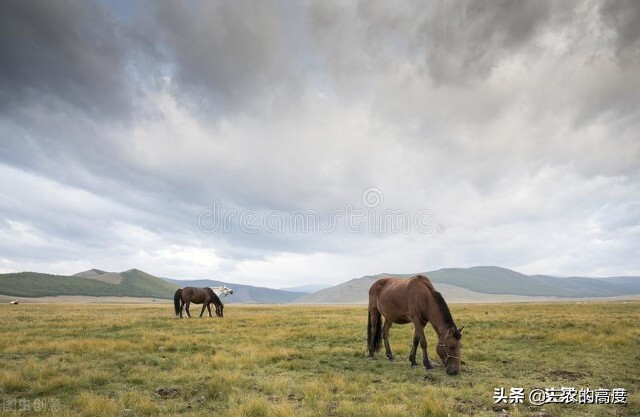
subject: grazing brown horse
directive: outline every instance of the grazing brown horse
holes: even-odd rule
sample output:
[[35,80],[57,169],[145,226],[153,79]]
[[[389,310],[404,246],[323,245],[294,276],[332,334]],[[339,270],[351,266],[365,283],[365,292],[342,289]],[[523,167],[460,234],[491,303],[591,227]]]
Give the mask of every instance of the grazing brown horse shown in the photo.
[[191,316],[189,311],[190,303],[203,304],[202,310],[199,317],[203,315],[205,308],[207,309],[210,317],[212,317],[210,306],[212,302],[216,308],[216,316],[223,318],[223,305],[219,298],[211,288],[202,288],[186,287],[178,289],[175,293],[174,298],[175,314],[182,318],[183,306],[189,318]]
[[[423,365],[428,369],[434,368],[427,355],[427,343],[424,328],[429,321],[438,335],[437,353],[443,362],[446,372],[451,375],[457,375],[460,371],[460,345],[461,333],[464,326],[458,329],[454,322],[449,309],[442,295],[436,291],[428,278],[422,275],[417,275],[408,279],[390,278],[382,278],[375,282],[369,290],[368,335],[368,350],[370,358],[374,356],[374,352],[380,350],[381,338],[384,340],[386,355],[390,360],[394,360],[388,340],[389,331],[393,323],[401,324],[414,323],[414,334],[412,347],[409,357],[412,367],[418,366],[415,359],[418,344],[420,344],[423,358]],[[384,326],[382,322],[382,315],[385,319]]]

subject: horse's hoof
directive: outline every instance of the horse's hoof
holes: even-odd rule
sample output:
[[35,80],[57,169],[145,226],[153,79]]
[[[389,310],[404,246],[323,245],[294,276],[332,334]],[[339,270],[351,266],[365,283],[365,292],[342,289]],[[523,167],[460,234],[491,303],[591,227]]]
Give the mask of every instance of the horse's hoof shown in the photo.
[[418,368],[418,364],[414,363],[415,364],[411,364],[410,366],[413,370],[414,369]]
[[391,356],[388,356],[388,360],[391,362],[395,361],[395,357]]

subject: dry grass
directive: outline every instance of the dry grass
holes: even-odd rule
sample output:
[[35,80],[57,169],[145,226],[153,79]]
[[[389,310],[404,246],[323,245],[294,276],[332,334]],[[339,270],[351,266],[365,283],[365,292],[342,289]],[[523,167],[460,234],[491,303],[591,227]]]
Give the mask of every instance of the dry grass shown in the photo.
[[[366,307],[227,306],[224,319],[174,319],[170,305],[36,305],[0,306],[3,319],[0,325],[0,392],[4,404],[13,400],[56,400],[60,409],[46,410],[43,414],[96,416],[129,415],[145,416],[213,413],[224,416],[466,416],[540,416],[633,416],[640,408],[639,386],[640,364],[639,302],[576,304],[451,305],[455,320],[465,326],[462,356],[467,365],[459,377],[448,377],[441,367],[432,372],[410,368],[407,359],[412,331],[409,326],[393,326],[391,340],[398,361],[390,364],[381,353],[374,361],[365,357]],[[554,405],[533,408],[527,404],[502,409],[493,406],[493,389],[499,387],[557,387],[628,388],[629,405]],[[430,356],[435,359],[433,331],[428,328]],[[170,395],[157,393],[159,388],[171,388]]]

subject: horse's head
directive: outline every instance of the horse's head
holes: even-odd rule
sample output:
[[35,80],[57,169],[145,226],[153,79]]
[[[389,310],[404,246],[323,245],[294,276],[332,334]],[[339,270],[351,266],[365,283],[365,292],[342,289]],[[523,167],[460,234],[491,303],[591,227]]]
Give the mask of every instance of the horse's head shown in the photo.
[[463,325],[459,330],[455,326],[450,328],[440,336],[436,351],[443,362],[447,374],[452,375],[456,375],[460,372],[461,366],[460,354],[461,342],[461,334],[464,327]]
[[224,317],[223,311],[224,307],[224,305],[222,304],[218,305],[216,305],[216,316],[222,318]]

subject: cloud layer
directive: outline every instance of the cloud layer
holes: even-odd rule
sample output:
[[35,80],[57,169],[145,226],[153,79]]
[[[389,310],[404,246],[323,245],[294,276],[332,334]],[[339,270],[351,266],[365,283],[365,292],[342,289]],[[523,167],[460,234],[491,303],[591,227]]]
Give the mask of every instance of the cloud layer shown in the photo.
[[[120,3],[15,1],[0,4],[0,99],[0,271],[34,270],[68,274],[93,267],[117,271],[137,267],[161,276],[216,279],[277,287],[312,282],[338,283],[354,276],[383,272],[412,272],[450,266],[501,265],[528,273],[600,275],[640,274],[640,107],[640,32],[635,24],[640,8],[634,1],[544,2],[397,2],[305,2],[301,3],[203,2],[148,2],[129,7]],[[413,227],[404,234],[372,227],[385,210],[410,214],[412,220],[428,209],[431,234]],[[340,218],[332,231],[300,232],[269,227],[299,211],[313,211],[324,223]],[[221,215],[238,213],[230,229],[206,232],[197,219],[218,203]],[[345,211],[362,210],[367,227],[356,234],[345,225]],[[262,233],[248,233],[239,224],[240,214],[254,212]],[[361,196],[372,187],[382,193],[380,205],[368,206]]]

